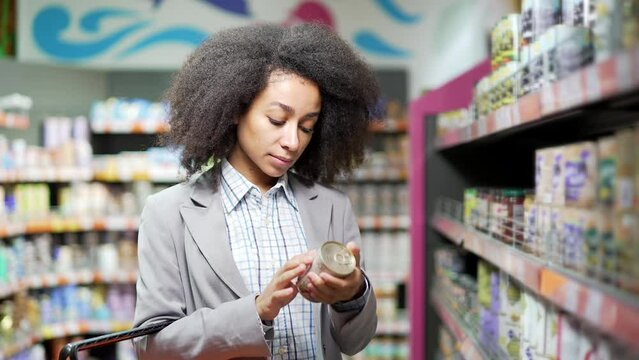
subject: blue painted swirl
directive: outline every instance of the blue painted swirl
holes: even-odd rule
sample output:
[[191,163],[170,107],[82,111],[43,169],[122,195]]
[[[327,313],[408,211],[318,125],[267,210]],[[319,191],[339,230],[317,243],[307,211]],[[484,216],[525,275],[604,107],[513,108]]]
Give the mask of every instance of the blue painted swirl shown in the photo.
[[410,52],[396,47],[388,43],[377,35],[369,31],[361,30],[355,34],[353,39],[355,44],[361,49],[371,54],[385,57],[398,58],[406,58],[411,56]]
[[379,7],[383,9],[385,13],[395,20],[407,24],[411,24],[421,20],[421,15],[412,15],[407,13],[396,4],[393,2],[396,0],[375,0],[375,2]]
[[229,12],[240,15],[246,16],[250,15],[247,4],[245,0],[204,0],[205,2]]
[[103,19],[114,17],[132,17],[136,16],[136,13],[132,11],[120,9],[110,9],[107,8],[103,9],[99,9],[91,12],[85,15],[81,18],[80,25],[81,29],[87,32],[92,32],[94,33],[100,31],[100,24]]
[[208,34],[197,29],[186,27],[176,27],[163,30],[144,39],[120,53],[117,57],[121,59],[130,56],[143,50],[161,43],[181,43],[189,45],[195,48],[208,37]]
[[[225,11],[239,15],[246,16],[251,16],[246,0],[202,0],[210,5],[221,9]],[[164,0],[151,0],[154,8],[158,8]]]
[[[107,50],[129,35],[147,26],[149,22],[141,21],[125,27],[101,39],[93,41],[68,41],[62,38],[63,33],[69,26],[71,22],[71,17],[67,9],[54,5],[43,8],[35,17],[32,24],[32,34],[35,44],[45,53],[52,57],[61,61],[71,62],[85,60],[100,54]],[[88,27],[93,26],[90,20]],[[96,26],[99,21],[95,21]]]

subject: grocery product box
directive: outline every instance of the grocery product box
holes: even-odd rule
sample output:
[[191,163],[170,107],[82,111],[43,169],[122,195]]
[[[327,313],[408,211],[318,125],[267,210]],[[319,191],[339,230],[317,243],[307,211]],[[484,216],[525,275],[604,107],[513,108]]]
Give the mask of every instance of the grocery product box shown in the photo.
[[565,204],[568,206],[591,208],[594,204],[595,200],[597,173],[597,150],[595,142],[583,142],[566,146],[564,150],[564,167],[563,167],[565,182]]
[[535,188],[536,202],[539,204],[552,204],[552,194],[553,152],[554,152],[553,148],[546,148],[544,149],[540,149],[535,152]]
[[617,140],[615,136],[609,136],[598,139],[597,143],[598,155],[597,175],[597,199],[600,204],[610,206],[614,203],[615,195],[615,186],[617,169],[617,165],[619,161],[619,152]]
[[639,146],[635,141],[634,131],[630,128],[616,132],[615,137],[618,147],[618,153],[615,177],[614,206],[615,211],[620,212],[632,210],[634,200],[635,162],[635,147]]
[[520,359],[522,327],[522,317],[524,314],[524,304],[522,291],[521,287],[508,277],[507,273],[500,273],[499,290],[500,305],[499,318],[499,332],[498,341],[501,349],[511,360]]

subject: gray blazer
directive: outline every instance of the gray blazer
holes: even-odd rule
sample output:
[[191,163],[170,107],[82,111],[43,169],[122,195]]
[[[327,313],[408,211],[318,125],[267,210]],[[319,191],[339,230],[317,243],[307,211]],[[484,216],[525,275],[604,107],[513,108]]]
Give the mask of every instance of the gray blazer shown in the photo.
[[[206,359],[261,358],[270,356],[255,306],[255,295],[248,290],[235,264],[228,242],[221,195],[210,186],[209,171],[195,180],[174,186],[149,197],[142,214],[138,242],[139,276],[137,283],[137,298],[134,327],[169,319],[175,321],[157,334],[134,341],[140,359]],[[355,241],[360,244],[359,230],[348,198],[340,192],[317,184],[306,186],[292,173],[289,178],[298,203],[309,249],[317,248],[330,237],[341,242]],[[375,298],[369,286],[364,296],[366,301],[362,310],[339,312],[324,304],[313,304],[317,330],[317,356],[329,360],[341,359],[341,353],[354,354],[362,350],[374,335],[377,323]]]

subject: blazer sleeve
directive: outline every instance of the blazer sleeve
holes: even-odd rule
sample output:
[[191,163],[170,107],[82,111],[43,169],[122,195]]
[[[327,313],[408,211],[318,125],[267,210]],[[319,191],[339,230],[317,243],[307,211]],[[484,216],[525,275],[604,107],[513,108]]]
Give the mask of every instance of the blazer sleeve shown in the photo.
[[[362,308],[349,311],[341,312],[329,306],[329,314],[331,322],[331,333],[335,341],[339,346],[341,351],[348,355],[353,355],[361,351],[368,344],[375,334],[377,325],[376,304],[376,300],[372,287],[372,283],[368,280],[368,288],[363,296],[366,300]],[[347,196],[343,195],[343,214],[344,244],[352,241],[356,242],[360,247],[362,246],[360,233],[351,205],[350,201]],[[363,261],[360,264],[363,269]]]
[[225,359],[239,357],[267,357],[269,353],[260,321],[256,311],[254,294],[224,303],[215,308],[200,308],[187,315],[184,291],[188,286],[183,287],[174,236],[183,236],[181,231],[170,231],[181,224],[181,219],[170,219],[170,213],[178,211],[153,195],[148,199],[142,215],[138,238],[139,275],[136,288],[137,292],[134,326],[140,326],[166,320],[175,320],[172,324],[156,334],[136,339],[134,343],[139,359]]

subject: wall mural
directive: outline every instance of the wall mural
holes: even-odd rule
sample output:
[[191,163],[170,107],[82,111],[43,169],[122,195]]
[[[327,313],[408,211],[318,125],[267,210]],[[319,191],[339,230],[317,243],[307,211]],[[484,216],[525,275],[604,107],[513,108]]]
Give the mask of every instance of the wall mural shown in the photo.
[[[382,60],[411,61],[413,46],[407,36],[415,25],[423,21],[424,14],[414,14],[407,11],[398,4],[398,0],[373,0],[366,2],[337,2],[328,0],[288,1],[273,2],[271,7],[266,7],[257,1],[229,0],[201,0],[183,1],[157,0],[133,2],[122,0],[100,0],[92,2],[34,0],[19,3],[18,42],[18,58],[25,61],[66,63],[92,67],[155,68],[178,68],[186,56],[206,38],[221,29],[239,25],[266,21],[288,24],[304,22],[320,22],[332,28],[353,44],[370,61]],[[383,22],[385,26],[375,26]]]

